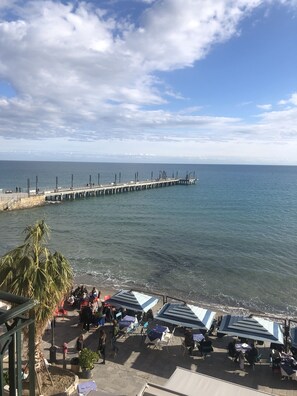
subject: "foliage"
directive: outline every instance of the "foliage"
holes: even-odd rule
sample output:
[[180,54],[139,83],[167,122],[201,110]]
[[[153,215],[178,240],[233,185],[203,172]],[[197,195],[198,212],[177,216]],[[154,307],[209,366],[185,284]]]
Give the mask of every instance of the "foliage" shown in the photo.
[[4,385],[8,385],[9,383],[9,375],[8,371],[4,371],[3,374]]
[[43,219],[32,226],[27,226],[25,230],[26,234],[24,244],[15,248],[4,255],[0,260],[0,288],[10,293],[32,299],[38,301],[35,310],[35,319],[37,338],[41,337],[49,320],[52,318],[54,310],[65,297],[72,285],[73,275],[71,267],[67,259],[61,253],[57,252],[52,253],[46,246],[49,235],[49,229]]
[[83,370],[92,370],[94,367],[94,363],[98,361],[99,357],[98,353],[91,350],[92,349],[87,348],[83,348],[79,355],[79,364]]

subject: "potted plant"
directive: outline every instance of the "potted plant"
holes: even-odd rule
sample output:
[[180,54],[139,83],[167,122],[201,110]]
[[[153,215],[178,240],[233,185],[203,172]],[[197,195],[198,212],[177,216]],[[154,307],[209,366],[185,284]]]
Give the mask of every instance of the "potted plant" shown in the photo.
[[79,364],[82,370],[82,377],[86,379],[91,378],[91,371],[94,367],[94,364],[99,360],[99,356],[97,352],[95,352],[88,348],[83,348],[79,356]]

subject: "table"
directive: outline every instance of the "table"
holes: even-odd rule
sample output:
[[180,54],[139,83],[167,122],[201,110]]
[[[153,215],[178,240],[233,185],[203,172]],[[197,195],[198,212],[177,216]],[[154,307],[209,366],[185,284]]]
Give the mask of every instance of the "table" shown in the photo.
[[123,319],[119,321],[119,327],[120,331],[126,335],[131,332],[134,331],[134,328],[138,322],[137,317],[126,315]]
[[119,328],[122,329],[126,328],[133,327],[134,323],[138,322],[137,321],[137,318],[133,316],[126,315],[126,316],[122,318],[119,322]]
[[203,334],[199,333],[195,333],[194,335],[193,333],[193,339],[194,343],[200,343],[205,338]]
[[77,388],[79,396],[87,395],[90,391],[95,390],[95,391],[97,390],[97,386],[95,382],[96,381],[89,381],[77,385]]
[[205,338],[203,334],[199,333],[196,333],[192,334],[192,336],[194,344],[194,350],[199,350],[199,348],[200,342],[204,340]]
[[146,337],[145,342],[147,344],[155,344],[155,345],[164,339],[164,335],[169,332],[169,331],[168,327],[159,325],[156,325],[154,328],[149,331]]
[[252,349],[252,348],[249,344],[243,343],[237,343],[236,342],[235,347],[236,352],[241,352],[245,353]]

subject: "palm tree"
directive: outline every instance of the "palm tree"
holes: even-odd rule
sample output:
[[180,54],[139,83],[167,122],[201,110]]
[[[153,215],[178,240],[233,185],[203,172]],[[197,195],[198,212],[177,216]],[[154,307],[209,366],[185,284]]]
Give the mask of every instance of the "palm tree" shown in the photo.
[[67,259],[61,253],[57,252],[51,253],[46,246],[50,231],[43,219],[32,226],[27,226],[25,230],[26,234],[24,244],[15,248],[4,255],[0,260],[0,288],[7,292],[29,298],[38,301],[35,310],[36,345],[38,349],[44,332],[49,320],[53,319],[53,314],[56,308],[70,290],[72,285],[73,275],[72,269]]

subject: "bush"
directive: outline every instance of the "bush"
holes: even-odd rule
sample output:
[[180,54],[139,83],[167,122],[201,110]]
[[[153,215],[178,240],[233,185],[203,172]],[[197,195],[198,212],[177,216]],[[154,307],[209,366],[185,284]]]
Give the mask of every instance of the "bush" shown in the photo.
[[9,383],[9,375],[8,371],[4,371],[3,374],[4,385],[8,385]]
[[94,367],[94,363],[98,361],[99,357],[98,353],[91,350],[92,349],[87,348],[83,348],[79,356],[79,364],[83,370],[92,370]]

